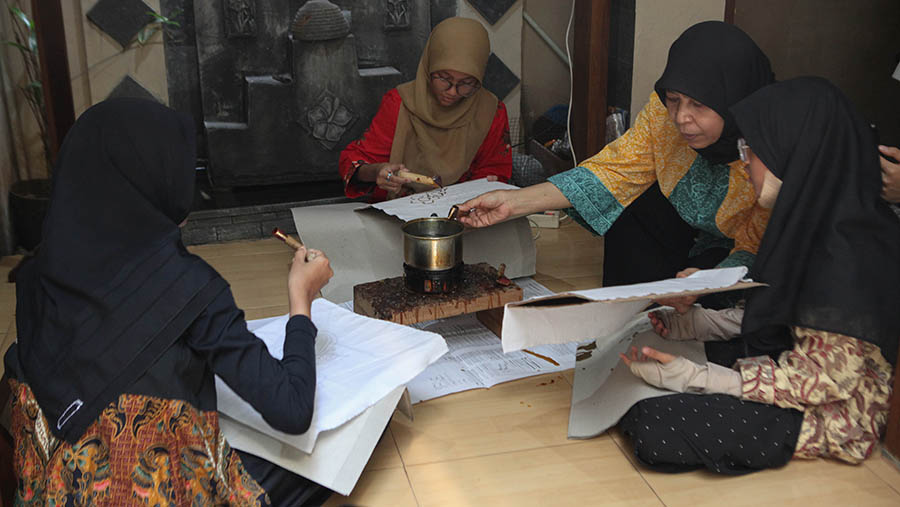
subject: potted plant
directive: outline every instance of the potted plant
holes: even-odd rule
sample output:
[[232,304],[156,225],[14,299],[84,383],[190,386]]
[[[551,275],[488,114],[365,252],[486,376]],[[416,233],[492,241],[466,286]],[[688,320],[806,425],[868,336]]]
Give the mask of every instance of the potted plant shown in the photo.
[[[48,128],[47,111],[45,107],[37,38],[34,23],[24,11],[15,4],[7,5],[12,18],[13,32],[13,40],[1,41],[4,45],[16,49],[21,56],[24,66],[24,83],[19,87],[36,122],[42,145],[46,172],[41,171],[41,167],[31,167],[19,175],[19,180],[11,185],[9,193],[9,207],[13,230],[19,245],[28,251],[32,251],[40,242],[42,225],[49,203],[53,165]],[[147,24],[137,35],[133,42],[140,46],[146,45],[155,34],[168,27],[179,27],[180,23],[149,10]],[[179,15],[182,11],[178,8],[172,15]],[[122,50],[130,49],[131,43]],[[39,173],[46,177],[36,177]]]
[[30,167],[24,176],[20,174],[20,179],[11,185],[9,192],[9,206],[13,229],[19,245],[29,251],[35,248],[40,241],[41,226],[49,203],[50,180],[52,169],[51,154],[47,129],[48,124],[41,79],[41,72],[38,54],[37,40],[34,23],[25,12],[15,5],[8,5],[12,20],[14,40],[2,41],[5,45],[15,48],[21,56],[24,66],[24,83],[19,87],[24,95],[27,104],[35,119],[42,143],[46,173],[46,177],[35,177],[41,168]]

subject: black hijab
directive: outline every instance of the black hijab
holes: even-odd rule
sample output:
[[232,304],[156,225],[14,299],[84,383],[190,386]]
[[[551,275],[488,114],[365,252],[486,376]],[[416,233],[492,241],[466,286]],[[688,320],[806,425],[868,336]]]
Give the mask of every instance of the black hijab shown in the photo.
[[695,150],[708,161],[714,164],[728,163],[740,158],[735,146],[740,133],[728,108],[760,88],[775,81],[768,58],[748,35],[735,26],[720,21],[705,21],[688,28],[670,47],[666,68],[655,86],[656,93],[665,106],[666,90],[677,91],[698,101],[718,113],[725,120],[721,137],[709,147]]
[[809,77],[789,80],[764,88],[732,107],[732,112],[752,151],[783,182],[750,276],[771,286],[750,293],[741,327],[749,346],[764,349],[777,342],[790,326],[800,326],[847,335],[879,346],[884,357],[895,365],[900,327],[900,223],[880,197],[881,175],[873,132],[845,95],[825,79]]
[[17,277],[17,359],[19,374],[31,388],[55,435],[73,443],[110,403],[149,368],[162,353],[177,340],[200,313],[227,285],[210,266],[184,249],[178,224],[185,219],[193,202],[195,138],[192,120],[157,103],[135,99],[116,99],[99,103],[83,113],[66,137],[56,167],[50,206],[43,227],[43,241],[36,256],[23,265]]

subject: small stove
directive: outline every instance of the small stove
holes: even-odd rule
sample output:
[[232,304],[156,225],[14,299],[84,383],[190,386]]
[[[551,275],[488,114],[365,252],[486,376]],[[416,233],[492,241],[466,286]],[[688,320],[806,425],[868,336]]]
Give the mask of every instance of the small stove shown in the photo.
[[434,271],[417,268],[404,263],[404,281],[407,288],[418,293],[427,294],[442,294],[451,293],[458,289],[463,278],[464,274],[464,263],[461,262],[454,267],[449,269]]
[[[427,276],[416,278],[423,270],[418,270],[410,277],[411,268],[405,269],[407,275],[354,285],[354,311],[359,314],[403,324],[409,324],[464,314],[473,313],[492,330],[497,331],[502,320],[503,307],[506,303],[523,300],[523,290],[513,282],[505,285],[498,282],[498,270],[486,263],[470,264],[460,263],[456,268],[439,272],[426,272]],[[432,292],[425,292],[427,282]],[[444,278],[436,278],[435,273]],[[422,288],[417,290],[410,285]]]

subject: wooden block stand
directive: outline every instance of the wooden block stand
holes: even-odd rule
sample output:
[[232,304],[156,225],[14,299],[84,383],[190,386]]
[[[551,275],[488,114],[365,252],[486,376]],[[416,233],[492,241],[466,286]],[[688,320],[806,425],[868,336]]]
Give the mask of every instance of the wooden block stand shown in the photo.
[[520,301],[524,298],[522,289],[514,283],[504,286],[497,283],[498,270],[486,263],[465,265],[463,279],[459,289],[451,293],[443,294],[423,294],[417,293],[406,287],[402,276],[358,285],[354,286],[354,309],[356,313],[401,324],[410,324],[476,312],[478,319],[499,336],[503,307],[506,303]]

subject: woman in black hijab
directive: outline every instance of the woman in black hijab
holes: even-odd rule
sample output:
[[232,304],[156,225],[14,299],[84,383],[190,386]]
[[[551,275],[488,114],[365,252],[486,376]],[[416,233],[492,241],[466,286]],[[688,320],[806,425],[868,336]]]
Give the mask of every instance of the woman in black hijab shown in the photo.
[[881,182],[876,142],[870,128],[847,98],[834,86],[822,78],[798,78],[766,87],[731,108],[746,141],[745,153],[752,182],[762,194],[766,177],[781,182],[770,221],[750,276],[769,285],[750,292],[741,324],[745,353],[732,370],[712,364],[700,365],[648,348],[626,359],[636,374],[661,387],[694,394],[675,395],[641,401],[622,420],[623,429],[635,439],[635,453],[646,464],[672,472],[703,466],[724,473],[743,473],[782,464],[792,457],[830,456],[855,464],[867,458],[875,448],[886,425],[892,366],[896,364],[900,323],[896,317],[900,294],[900,224],[880,196]]
[[[729,107],[760,88],[775,81],[768,58],[748,35],[732,24],[714,21],[695,24],[679,36],[670,48],[665,69],[653,87],[657,95],[668,110],[679,106],[670,102],[698,102],[718,115],[723,122],[720,134],[712,144],[701,147],[689,142],[691,148],[710,164],[724,166],[740,159],[735,144],[740,135]],[[730,248],[723,247],[721,241],[692,226],[681,217],[656,184],[647,190],[630,205],[604,236],[604,286],[629,284],[670,278],[686,267],[713,268],[728,256]],[[681,132],[692,132],[691,126],[678,125]],[[706,301],[715,305],[722,296],[713,296]]]
[[552,176],[548,182],[522,189],[486,193],[459,205],[469,212],[460,219],[468,225],[482,227],[538,211],[563,208],[582,225],[605,238],[603,285],[610,286],[669,278],[687,267],[707,268],[717,266],[751,265],[769,213],[755,206],[752,186],[746,180],[736,147],[738,131],[727,108],[774,79],[768,58],[745,32],[724,22],[708,21],[691,26],[672,44],[665,68],[646,106],[636,115],[630,130],[574,169]]
[[[6,367],[12,379],[12,414],[19,502],[128,504],[144,500],[152,504],[223,503],[267,504],[266,477],[247,471],[239,456],[229,448],[218,428],[213,374],[219,375],[275,428],[290,433],[303,433],[311,421],[315,388],[315,328],[309,317],[312,297],[332,275],[327,259],[321,252],[302,250],[295,255],[288,281],[291,317],[287,325],[283,360],[271,358],[263,343],[250,333],[227,284],[212,267],[183,248],[179,226],[185,221],[193,201],[195,148],[194,127],[190,118],[156,103],[134,99],[116,99],[97,104],[82,114],[67,136],[57,162],[50,208],[43,227],[43,242],[35,257],[23,263],[17,275],[17,343],[5,354]],[[293,494],[328,493],[282,470],[299,487]]]

